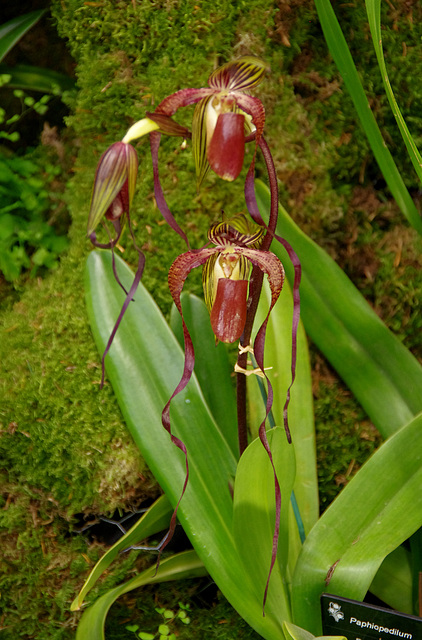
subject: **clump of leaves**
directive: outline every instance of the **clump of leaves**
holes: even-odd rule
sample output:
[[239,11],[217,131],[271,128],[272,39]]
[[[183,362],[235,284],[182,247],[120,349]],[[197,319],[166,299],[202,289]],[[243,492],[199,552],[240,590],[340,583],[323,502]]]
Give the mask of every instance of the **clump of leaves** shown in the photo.
[[[17,111],[11,115],[7,115],[7,110],[0,106],[0,125],[3,127],[0,130],[0,137],[12,143],[18,142],[21,138],[20,132],[15,128],[25,115],[33,111],[40,116],[44,116],[47,112],[48,106],[51,96],[47,94],[43,95],[37,100],[22,89],[15,89],[12,96],[20,102],[20,113]],[[0,74],[0,87],[7,84],[11,80],[12,76],[8,74]]]
[[54,228],[45,218],[50,205],[46,182],[40,174],[38,166],[27,158],[0,156],[0,270],[9,282],[16,280],[24,270],[30,270],[31,277],[37,275],[42,268],[52,269],[56,266],[59,254],[67,248],[68,241],[66,236],[57,235]]
[[151,633],[140,630],[140,626],[136,624],[126,626],[126,630],[134,632],[141,640],[176,640],[176,634],[174,631],[177,627],[177,621],[185,625],[189,625],[192,619],[187,615],[191,605],[179,602],[179,609],[176,611],[159,607],[155,608],[156,612],[163,616],[163,622],[159,625],[156,633]]

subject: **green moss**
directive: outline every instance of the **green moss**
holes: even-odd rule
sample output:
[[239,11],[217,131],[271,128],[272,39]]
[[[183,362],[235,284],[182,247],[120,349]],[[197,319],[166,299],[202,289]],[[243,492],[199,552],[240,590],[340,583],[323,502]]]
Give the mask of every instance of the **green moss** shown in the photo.
[[[99,360],[89,330],[83,302],[83,263],[78,250],[70,253],[58,271],[36,285],[24,294],[12,313],[5,314],[2,344],[2,362],[1,393],[3,400],[0,412],[1,426],[3,434],[0,444],[3,459],[9,475],[9,481],[41,488],[50,494],[53,499],[72,513],[81,511],[89,505],[104,509],[106,505],[124,499],[125,492],[142,467],[139,456],[126,433],[110,389],[99,394]],[[109,461],[114,457],[127,459],[125,473],[117,472],[118,479],[107,488],[102,481],[107,468],[110,480],[113,475]]]
[[[348,183],[352,180],[369,182],[379,180],[381,176],[361,126],[357,121],[352,101],[325,46],[320,43],[321,33],[317,17],[308,14],[308,22],[298,20],[292,31],[291,40],[299,42],[300,52],[296,57],[289,56],[288,70],[293,80],[297,92],[311,118],[315,121],[314,136],[322,142],[334,142],[336,160],[330,172],[334,184]],[[419,77],[422,71],[419,49],[422,34],[421,7],[417,2],[408,6],[401,2],[395,7],[382,2],[381,16],[383,44],[389,78],[402,113],[415,139],[416,144],[420,144],[422,133],[421,107],[422,91],[413,78]],[[419,188],[419,182],[412,166],[385,94],[373,47],[364,4],[337,3],[334,7],[378,124],[403,178],[409,188]]]
[[325,510],[348,481],[352,478],[369,456],[381,443],[381,437],[375,428],[370,422],[360,406],[343,384],[337,381],[335,377],[327,373],[319,382],[315,392],[315,416],[318,468],[318,478],[320,489],[320,505],[321,513]]

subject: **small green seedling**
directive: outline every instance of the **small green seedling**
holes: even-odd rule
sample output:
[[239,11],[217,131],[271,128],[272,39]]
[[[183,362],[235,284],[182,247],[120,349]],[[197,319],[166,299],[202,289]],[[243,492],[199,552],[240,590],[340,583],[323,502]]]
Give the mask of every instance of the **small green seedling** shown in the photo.
[[136,624],[125,626],[126,630],[135,633],[140,640],[176,640],[176,635],[172,630],[177,622],[179,621],[186,625],[191,623],[191,619],[188,617],[187,612],[190,607],[179,602],[179,610],[175,612],[172,610],[159,607],[155,608],[156,612],[162,616],[165,622],[160,624],[159,625],[156,633],[152,633],[143,631],[139,631],[140,626]]

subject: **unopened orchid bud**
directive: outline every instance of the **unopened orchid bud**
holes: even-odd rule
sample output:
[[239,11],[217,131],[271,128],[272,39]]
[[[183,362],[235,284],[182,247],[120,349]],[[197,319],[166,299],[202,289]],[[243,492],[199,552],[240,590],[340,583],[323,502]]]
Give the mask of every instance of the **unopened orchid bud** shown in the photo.
[[110,220],[114,220],[121,216],[124,212],[128,212],[133,199],[138,169],[138,160],[136,151],[131,145],[124,142],[115,142],[102,154],[96,171],[88,220],[87,236],[91,236],[104,215]]

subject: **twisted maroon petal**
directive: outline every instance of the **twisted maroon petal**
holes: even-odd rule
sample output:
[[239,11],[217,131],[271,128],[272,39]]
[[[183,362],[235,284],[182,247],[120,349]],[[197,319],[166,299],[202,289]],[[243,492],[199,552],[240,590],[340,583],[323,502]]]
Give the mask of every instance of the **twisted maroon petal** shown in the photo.
[[288,408],[290,400],[290,392],[296,376],[297,344],[297,334],[300,317],[300,293],[299,289],[301,278],[301,264],[299,258],[289,243],[283,238],[275,233],[278,215],[278,193],[276,172],[271,154],[265,139],[262,137],[259,142],[260,147],[267,165],[270,187],[271,197],[270,216],[268,226],[264,222],[259,211],[255,194],[253,174],[248,173],[245,184],[245,197],[247,204],[248,210],[255,222],[266,228],[268,232],[263,244],[264,248],[269,248],[272,239],[274,238],[285,248],[294,267],[293,300],[292,341],[291,382],[287,391],[286,400],[283,411],[284,427],[287,435],[289,438],[288,415]]
[[159,114],[164,114],[170,116],[174,115],[178,109],[195,103],[208,96],[216,92],[214,89],[206,88],[202,88],[198,89],[194,88],[189,88],[185,89],[182,89],[167,97],[159,104],[155,112]]
[[[273,469],[275,489],[276,515],[272,546],[271,561],[264,593],[263,604],[263,612],[265,616],[265,607],[271,575],[276,559],[278,544],[280,527],[281,505],[281,494],[280,487],[276,472],[270,447],[267,437],[265,425],[268,416],[271,410],[273,402],[273,389],[264,369],[264,356],[265,338],[266,330],[270,314],[280,294],[284,280],[284,270],[282,264],[274,254],[260,250],[247,249],[242,251],[256,267],[257,266],[267,274],[271,292],[271,302],[269,310],[266,317],[257,334],[254,344],[254,354],[258,365],[266,379],[268,388],[266,408],[266,414],[259,428],[259,437],[267,453]],[[286,431],[289,442],[291,442],[290,432]]]
[[102,243],[98,242],[95,231],[91,233],[89,237],[92,243],[96,248],[105,249],[111,249],[112,255],[112,266],[114,275],[117,282],[126,295],[127,291],[121,282],[117,272],[116,265],[114,249],[119,240],[121,236],[122,230],[121,218],[111,220],[116,232],[115,238],[112,238],[107,225],[103,222],[104,227],[109,235],[110,239],[109,243]]
[[181,380],[165,406],[162,413],[162,424],[170,436],[172,443],[182,451],[185,457],[186,467],[186,474],[180,497],[173,512],[168,532],[165,537],[160,547],[160,555],[173,536],[176,524],[177,512],[187,486],[189,477],[189,468],[187,452],[186,448],[183,442],[171,432],[170,411],[170,406],[173,398],[185,388],[189,381],[193,372],[195,359],[194,352],[193,343],[186,325],[183,315],[180,297],[186,277],[192,269],[203,264],[213,252],[217,252],[216,248],[205,249],[193,251],[178,256],[170,268],[168,278],[169,286],[172,297],[181,316],[182,320],[185,348],[185,357],[184,368]]
[[237,92],[232,94],[235,97],[236,105],[245,112],[251,116],[252,121],[256,128],[256,134],[255,139],[257,145],[263,133],[265,122],[265,110],[263,104],[258,98],[246,95],[242,93]]
[[[118,328],[129,305],[132,300],[141,279],[145,265],[145,256],[142,251],[137,245],[132,226],[129,211],[127,211],[126,215],[130,232],[134,246],[138,253],[138,265],[133,282],[128,292],[121,282],[117,272],[114,250],[115,245],[120,237],[122,229],[120,218],[112,221],[116,231],[116,238],[111,240],[108,246],[102,245],[103,248],[111,248],[112,254],[112,265],[115,278],[120,287],[122,288],[126,295],[122,308],[115,324],[104,351],[102,358],[102,375],[100,388],[104,386],[105,372],[105,359],[111,347]],[[98,242],[94,246],[102,247]],[[95,232],[91,235],[95,236]]]
[[155,131],[150,134],[150,145],[153,168],[154,190],[157,205],[161,213],[166,221],[173,230],[177,232],[180,237],[185,241],[187,246],[189,247],[189,243],[186,235],[176,221],[169,208],[163,192],[159,176],[158,159],[158,153],[161,137],[161,133]]
[[[142,276],[145,264],[145,256],[138,248],[138,265],[133,282],[126,296],[121,310],[111,333],[102,357],[102,375],[100,388],[102,388],[104,384],[105,372],[105,359],[110,349],[118,328],[129,305],[132,300]],[[120,283],[116,273],[115,268],[113,268],[117,281]]]
[[[238,93],[236,95],[236,102],[238,107],[239,107],[252,117],[252,121],[256,128],[254,139],[255,139],[255,147],[254,152],[247,174],[245,185],[245,198],[247,195],[247,190],[249,187],[251,181],[253,185],[254,177],[254,173],[257,149],[260,143],[263,133],[265,122],[265,111],[261,101],[256,98]],[[252,218],[259,224],[261,224],[259,215],[255,218],[252,212],[250,211]],[[247,205],[249,210],[249,204],[247,198],[246,199]]]

